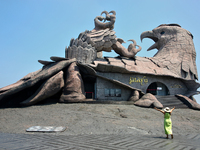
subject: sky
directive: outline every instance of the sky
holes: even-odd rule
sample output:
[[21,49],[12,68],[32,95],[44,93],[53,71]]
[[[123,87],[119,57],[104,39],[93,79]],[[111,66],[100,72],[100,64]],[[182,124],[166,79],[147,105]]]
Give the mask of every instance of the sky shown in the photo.
[[[0,88],[8,85],[14,83],[29,73],[41,69],[43,65],[37,62],[40,60],[48,60],[49,62],[51,56],[65,57],[65,47],[68,47],[71,38],[77,38],[80,33],[86,30],[92,30],[94,27],[94,18],[100,15],[102,11],[106,10],[107,11],[116,10],[116,20],[114,29],[118,38],[122,38],[125,41],[132,39],[136,40],[137,44],[141,46],[142,50],[136,55],[143,57],[151,57],[158,51],[156,50],[146,51],[154,42],[150,39],[144,39],[141,43],[140,38],[140,34],[145,31],[151,30],[162,24],[177,23],[192,33],[194,37],[193,40],[197,54],[196,60],[198,73],[200,77],[200,66],[199,62],[200,56],[200,8],[199,10],[200,1],[196,0],[115,0],[36,0],[0,0]],[[118,55],[113,51],[109,53],[103,53],[104,56],[114,57]],[[199,104],[200,102],[200,95],[194,96]],[[123,46],[127,47],[131,43],[128,42]]]

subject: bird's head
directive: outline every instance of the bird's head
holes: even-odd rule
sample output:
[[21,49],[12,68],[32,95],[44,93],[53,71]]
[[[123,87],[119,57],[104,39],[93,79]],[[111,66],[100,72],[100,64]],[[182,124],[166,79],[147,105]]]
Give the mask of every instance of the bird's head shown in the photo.
[[150,59],[156,64],[161,67],[166,68],[172,72],[180,76],[181,77],[189,79],[198,79],[197,71],[196,66],[196,53],[193,42],[193,35],[187,30],[182,28],[180,25],[176,24],[163,24],[150,31],[146,31],[141,34],[141,41],[145,38],[149,38],[153,40],[155,43],[147,50],[158,49],[158,52],[151,58]]
[[149,38],[153,40],[156,43],[152,45],[152,46],[148,48],[148,51],[157,48],[155,49],[161,50],[168,42],[172,41],[176,42],[177,41],[179,37],[178,35],[179,33],[182,34],[184,33],[183,31],[183,30],[187,31],[185,33],[189,34],[190,34],[191,37],[193,35],[188,31],[182,28],[181,27],[180,25],[176,24],[163,24],[159,26],[151,31],[146,31],[142,33],[140,37],[141,38],[141,42],[144,38]]

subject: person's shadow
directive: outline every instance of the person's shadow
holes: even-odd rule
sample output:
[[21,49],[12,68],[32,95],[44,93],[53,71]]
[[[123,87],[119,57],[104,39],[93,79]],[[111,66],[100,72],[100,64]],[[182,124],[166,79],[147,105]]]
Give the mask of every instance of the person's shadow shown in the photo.
[[158,137],[153,137],[151,138],[158,139],[162,139],[170,140],[174,140],[169,137],[168,139],[167,138],[162,136],[163,137],[159,136],[156,136]]

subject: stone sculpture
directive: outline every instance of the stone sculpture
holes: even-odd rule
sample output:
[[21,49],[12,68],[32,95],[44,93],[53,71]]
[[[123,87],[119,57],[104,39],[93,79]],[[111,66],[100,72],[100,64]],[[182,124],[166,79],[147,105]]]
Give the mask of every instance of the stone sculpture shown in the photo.
[[149,108],[147,107],[152,107],[163,108],[163,105],[157,100],[155,96],[149,93],[148,93],[144,95],[143,95],[139,100],[134,103],[134,104],[138,106],[146,107]]
[[79,102],[85,99],[85,92],[84,90],[82,78],[77,65],[76,62],[74,62],[67,68],[69,69],[65,70],[65,84],[63,92],[60,98],[60,102]]
[[174,95],[183,101],[183,103],[187,103],[185,104],[190,108],[197,110],[200,110],[200,106],[197,102],[192,100],[186,96],[185,96],[178,94],[176,95]]
[[[105,13],[106,17],[105,18],[102,16],[98,16],[94,19],[95,27],[94,29],[90,31],[86,30],[85,32],[80,33],[77,39],[71,39],[69,47],[65,49],[66,53],[66,58],[76,58],[78,62],[79,61],[86,63],[92,63],[95,59],[98,53],[103,52],[101,51],[111,52],[111,50],[114,50],[118,55],[123,56],[130,58],[135,56],[141,49],[141,47],[136,44],[136,41],[132,39],[128,41],[132,41],[133,43],[129,45],[127,50],[122,44],[123,42],[124,44],[124,40],[120,38],[116,38],[115,31],[113,30],[116,17],[116,12],[112,11],[108,13],[107,11],[102,11],[101,15]],[[102,23],[101,21],[105,20]],[[137,50],[136,45],[138,48]]]
[[196,53],[193,42],[193,35],[188,31],[182,28],[181,27],[180,25],[176,24],[162,24],[156,28],[151,31],[147,31],[142,33],[141,36],[141,40],[145,38],[149,38],[153,40],[154,40],[155,44],[151,46],[148,50],[154,49],[154,48],[158,49],[158,52],[153,56],[155,57],[149,58],[149,59],[161,68],[166,68],[172,72],[183,78],[190,79],[198,79],[196,64]]
[[[29,74],[24,77],[17,82],[13,84],[0,89],[0,103],[1,105],[6,104],[10,101],[11,103],[16,104],[21,102],[22,105],[31,105],[54,95],[60,91],[63,88],[64,84],[63,76],[63,72],[62,70],[67,67],[72,63],[76,61],[76,59],[67,60],[63,59],[60,59],[60,61],[48,63],[48,65],[45,65],[42,69],[35,72]],[[54,60],[54,56],[50,59]]]
[[[155,106],[161,108],[162,106],[153,95],[144,93],[141,89],[138,89],[118,80],[105,76],[104,73],[115,73],[128,74],[133,73],[150,75],[155,76],[166,76],[182,80],[182,81],[188,88],[189,93],[186,95],[190,97],[198,92],[196,91],[200,84],[195,82],[198,77],[196,67],[196,54],[192,40],[192,34],[188,31],[182,28],[178,24],[161,25],[153,30],[144,32],[141,35],[141,40],[145,38],[152,38],[156,43],[147,50],[157,48],[158,50],[157,54],[153,57],[141,57],[135,56],[141,49],[141,47],[137,45],[135,40],[131,39],[133,43],[129,45],[127,50],[123,45],[124,40],[116,37],[114,29],[113,30],[117,12],[113,11],[110,12],[104,11],[94,19],[95,27],[93,30],[80,33],[77,39],[71,39],[69,46],[65,50],[66,58],[56,57],[51,57],[51,61],[47,61],[39,60],[40,63],[44,65],[43,68],[35,72],[29,74],[14,84],[4,87],[0,89],[0,106],[8,106],[11,104],[32,105],[49,98],[55,95],[59,102],[81,102],[86,100],[83,77],[88,75],[92,78],[100,78],[107,81],[121,86],[132,91],[132,95],[129,99],[137,105],[147,107]],[[112,49],[120,56],[116,58],[98,58],[102,51],[110,52]],[[200,108],[197,104],[194,108]],[[107,16],[103,18],[102,13]]]

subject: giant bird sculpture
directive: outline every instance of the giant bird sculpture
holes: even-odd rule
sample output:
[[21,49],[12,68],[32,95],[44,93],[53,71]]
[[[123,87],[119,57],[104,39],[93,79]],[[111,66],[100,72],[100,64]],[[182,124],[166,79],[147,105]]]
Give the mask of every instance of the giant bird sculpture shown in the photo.
[[[188,31],[182,28],[178,24],[161,25],[151,31],[146,31],[141,34],[141,41],[145,38],[152,38],[156,43],[147,50],[150,50],[157,47],[158,51],[154,57],[141,57],[135,56],[141,49],[141,47],[137,45],[135,40],[128,40],[134,42],[126,49],[122,44],[124,40],[116,37],[114,30],[113,30],[116,17],[116,12],[114,11],[109,12],[103,11],[100,16],[98,16],[94,19],[95,27],[93,30],[80,33],[77,39],[72,38],[69,45],[65,50],[65,58],[55,57],[51,57],[51,61],[47,61],[39,60],[40,63],[44,65],[42,69],[27,75],[14,84],[4,87],[0,89],[0,106],[10,106],[10,104],[32,105],[49,98],[54,97],[60,102],[80,102],[85,100],[84,84],[84,80],[89,77],[90,81],[98,77],[132,90],[135,91],[139,91],[140,97],[145,94],[141,89],[137,89],[129,85],[118,80],[110,79],[102,74],[107,72],[112,73],[131,74],[129,73],[146,74],[156,76],[166,76],[182,80],[187,85],[190,92],[187,97],[194,95],[194,93],[199,86],[200,85],[194,81],[198,78],[196,67],[196,54],[192,39],[192,34]],[[103,50],[109,52],[113,49],[120,56],[116,58],[104,58],[99,59],[98,56]],[[107,16],[103,18],[102,13]]]

